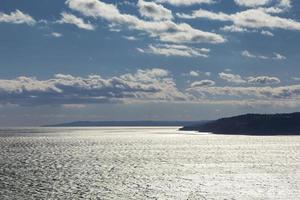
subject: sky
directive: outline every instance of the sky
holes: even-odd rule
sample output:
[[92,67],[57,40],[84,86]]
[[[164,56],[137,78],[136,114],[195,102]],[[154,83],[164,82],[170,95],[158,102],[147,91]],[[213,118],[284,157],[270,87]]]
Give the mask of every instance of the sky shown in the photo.
[[300,3],[295,0],[147,0],[12,0],[1,0],[0,5],[0,126],[34,126],[82,120],[100,121],[121,120],[205,120],[247,113],[264,113],[295,112],[300,110]]

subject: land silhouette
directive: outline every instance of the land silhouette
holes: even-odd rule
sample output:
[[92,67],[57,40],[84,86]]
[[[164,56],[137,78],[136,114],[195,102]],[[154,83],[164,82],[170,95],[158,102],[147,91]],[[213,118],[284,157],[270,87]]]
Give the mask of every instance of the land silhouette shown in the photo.
[[210,132],[216,134],[223,134],[246,135],[300,135],[300,112],[295,113],[285,114],[249,114],[220,119],[203,123],[184,126],[181,130],[189,131]]

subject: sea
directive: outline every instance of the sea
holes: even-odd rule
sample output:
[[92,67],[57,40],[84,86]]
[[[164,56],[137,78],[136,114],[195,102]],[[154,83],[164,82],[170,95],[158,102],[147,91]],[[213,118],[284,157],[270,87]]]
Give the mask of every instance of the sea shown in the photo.
[[82,128],[0,128],[0,200],[60,199],[65,200],[88,199],[111,200],[145,200],[149,199],[174,200],[197,200],[201,199],[212,200],[226,199],[231,200],[251,199],[260,200],[300,200],[300,136],[250,136],[216,135],[208,133],[186,132],[178,131],[178,127],[104,127]]

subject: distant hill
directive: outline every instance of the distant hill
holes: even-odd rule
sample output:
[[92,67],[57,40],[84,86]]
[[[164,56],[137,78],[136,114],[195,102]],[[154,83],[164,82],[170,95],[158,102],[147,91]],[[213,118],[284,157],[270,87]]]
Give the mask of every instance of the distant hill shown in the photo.
[[78,122],[63,123],[61,124],[47,125],[44,127],[88,127],[115,126],[186,126],[196,124],[201,124],[204,122],[186,121],[97,121],[76,121]]
[[300,113],[292,113],[290,114],[249,114],[227,118],[224,118],[204,123],[185,126],[179,130],[190,130],[202,132],[211,132],[215,134],[225,134],[258,135],[300,135]]

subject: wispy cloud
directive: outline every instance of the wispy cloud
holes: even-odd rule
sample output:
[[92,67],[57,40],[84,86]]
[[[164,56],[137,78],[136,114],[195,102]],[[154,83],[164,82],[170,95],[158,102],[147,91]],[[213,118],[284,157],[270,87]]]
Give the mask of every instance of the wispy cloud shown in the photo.
[[57,38],[64,36],[60,33],[56,32],[52,32],[50,35],[56,38]]
[[215,84],[215,82],[211,80],[203,80],[199,81],[196,81],[192,83],[191,82],[191,87],[194,88],[199,87],[203,87],[214,86]]
[[219,72],[219,77],[224,80],[228,82],[240,84],[242,83],[246,83],[246,82],[240,75],[227,73],[221,72],[220,74]]
[[219,73],[219,78],[228,82],[238,84],[246,84],[265,85],[279,84],[281,82],[279,78],[275,77],[266,76],[262,76],[252,77],[254,76],[246,77],[242,77],[241,75],[228,73],[222,72],[223,73]]
[[176,15],[181,18],[191,19],[196,18],[203,18],[211,20],[224,21],[224,22],[228,21],[232,22],[235,27],[255,29],[262,28],[269,28],[274,29],[274,28],[290,30],[300,30],[300,23],[296,20],[285,18],[278,16],[274,16],[268,13],[272,10],[268,10],[261,8],[254,8],[232,14],[227,14],[222,12],[218,12],[218,13],[205,10],[202,9],[194,11],[190,14],[184,14],[180,13]]
[[31,16],[27,14],[25,14],[19,10],[14,11],[16,12],[12,12],[9,14],[7,14],[0,12],[0,23],[3,22],[8,23],[19,24],[23,24],[34,25],[36,22],[36,20]]
[[292,80],[296,81],[300,81],[300,77],[292,77]]
[[[269,105],[276,105],[285,102],[284,106],[291,106],[300,101],[300,84],[294,85],[273,87],[265,85],[280,84],[279,78],[266,76],[250,77],[243,78],[239,75],[227,74],[220,74],[220,77],[227,81],[241,84],[242,86],[235,87],[231,86],[216,86],[215,80],[202,80],[192,82],[188,88],[184,89],[179,89],[170,72],[159,68],[154,68],[145,70],[138,70],[134,73],[129,73],[108,78],[104,78],[98,75],[92,75],[85,77],[81,77],[69,75],[59,74],[50,79],[40,80],[33,77],[19,77],[15,79],[0,79],[0,104],[9,104],[25,106],[52,105],[61,105],[68,109],[79,108],[83,108],[88,104],[125,103],[133,103],[138,102],[142,103],[153,102],[179,102],[183,103],[228,104],[234,103],[236,105],[245,103],[258,104],[269,102]],[[255,86],[246,87],[245,83],[250,84],[255,84]]]
[[83,104],[104,103],[108,103],[128,101],[172,101],[181,101],[187,98],[184,94],[177,89],[174,81],[170,76],[169,72],[165,70],[157,68],[144,70],[139,70],[135,73],[131,74],[125,74],[105,79],[98,75],[91,75],[85,78],[68,75],[60,74],[55,75],[54,78],[45,80],[39,80],[33,77],[20,77],[10,80],[0,79],[0,103],[8,103],[24,105],[65,104]]
[[208,32],[204,31],[194,28],[188,24],[184,23],[178,24],[170,20],[157,21],[153,21],[143,20],[133,15],[127,14],[122,14],[119,10],[115,5],[96,0],[69,0],[66,2],[70,9],[80,12],[83,15],[88,17],[99,18],[104,19],[111,23],[115,25],[126,26],[127,28],[146,32],[152,37],[158,37],[162,42],[185,43],[199,43],[203,42],[210,43],[222,43],[226,41],[222,36],[215,33]]
[[274,57],[272,57],[273,59],[278,60],[286,60],[287,58],[285,56],[278,53],[274,53]]
[[268,56],[256,54],[251,53],[247,50],[243,50],[245,51],[242,51],[241,55],[248,58],[261,59],[265,60],[269,59],[278,60],[285,60],[288,59],[284,56],[278,53],[273,53],[273,56]]
[[247,80],[248,78],[248,83],[253,84],[268,85],[275,84],[279,84],[281,82],[279,78],[275,77],[264,76],[260,76],[258,77],[248,77]]
[[211,51],[209,49],[203,48],[196,48],[183,45],[174,45],[164,44],[160,44],[158,45],[148,45],[150,46],[146,49],[142,49],[138,48],[139,51],[143,53],[148,53],[158,55],[169,56],[173,56],[192,57],[206,57],[210,56],[207,54]]
[[213,97],[219,97],[220,100],[225,98],[226,99],[236,100],[238,99],[242,101],[243,99],[250,100],[258,101],[263,100],[269,100],[270,102],[278,100],[299,100],[300,90],[300,85],[290,85],[292,86],[272,87],[267,86],[265,87],[227,87],[229,86],[223,87],[192,87],[187,90],[191,93],[198,98],[206,99],[205,98],[211,99]]
[[130,41],[134,41],[138,40],[136,37],[132,36],[123,36],[123,38]]
[[162,20],[172,20],[173,18],[172,11],[166,8],[159,4],[157,4],[153,2],[147,2],[143,0],[139,0],[137,6],[138,4],[140,14],[144,17],[159,21]]
[[90,23],[88,22],[84,22],[84,20],[83,19],[76,16],[75,15],[63,12],[64,13],[61,13],[62,18],[58,21],[58,23],[65,24],[72,24],[76,26],[81,29],[90,30],[94,30],[96,27]]
[[272,32],[263,30],[262,29],[261,34],[264,35],[268,36],[273,37],[274,35]]
[[241,55],[248,58],[255,58],[264,59],[268,59],[268,57],[261,55],[255,55],[251,53],[247,50],[243,50],[245,51],[242,51]]
[[235,3],[240,6],[252,7],[263,6],[268,4],[272,1],[270,0],[234,0]]
[[233,25],[228,25],[230,26],[225,26],[221,28],[222,31],[229,32],[236,32],[240,33],[249,32],[254,32],[250,30],[249,29]]
[[195,71],[193,71],[193,70],[189,72],[189,75],[195,77],[199,76],[200,75],[199,72]]
[[171,4],[177,6],[190,6],[196,4],[211,4],[216,2],[213,0],[156,0],[156,2],[161,3],[166,3]]

